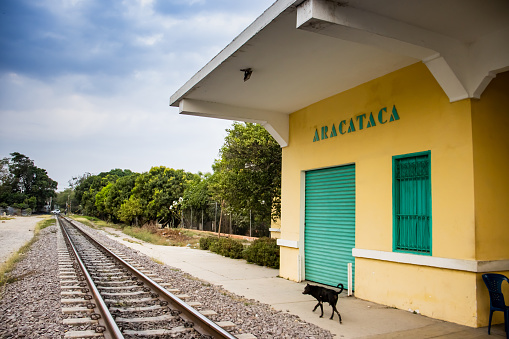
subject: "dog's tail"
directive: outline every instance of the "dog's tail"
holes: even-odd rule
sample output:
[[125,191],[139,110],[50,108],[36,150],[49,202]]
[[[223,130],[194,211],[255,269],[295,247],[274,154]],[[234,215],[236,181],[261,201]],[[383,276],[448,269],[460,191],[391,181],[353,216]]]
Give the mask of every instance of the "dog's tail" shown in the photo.
[[340,283],[336,286],[339,288],[340,288],[342,289],[338,292],[335,293],[340,294],[341,294],[344,289],[344,285],[341,283]]

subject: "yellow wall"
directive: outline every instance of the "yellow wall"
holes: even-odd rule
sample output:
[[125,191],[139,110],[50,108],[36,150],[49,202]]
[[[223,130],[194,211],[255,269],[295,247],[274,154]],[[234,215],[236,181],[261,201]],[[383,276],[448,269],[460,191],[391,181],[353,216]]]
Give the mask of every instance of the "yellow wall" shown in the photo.
[[[489,295],[481,274],[472,272],[380,261],[360,258],[356,258],[356,297],[377,302],[383,304],[405,310],[416,311],[427,316],[473,327],[487,326],[489,318]],[[495,312],[492,324],[503,323],[503,316],[502,312]],[[509,295],[509,286],[503,284],[503,291],[505,295]],[[508,276],[509,272],[497,272]]]
[[[292,114],[290,118],[290,137],[289,146],[283,149],[282,198],[282,239],[299,240],[301,192],[301,171],[350,163],[356,163],[356,248],[392,251],[392,156],[423,151],[431,150],[433,221],[433,256],[469,259],[475,258],[474,205],[474,194],[470,108],[470,100],[465,100],[451,104],[426,67],[421,62],[405,68],[324,100]],[[389,112],[394,104],[397,108],[400,120],[319,141],[313,142],[314,131],[324,126],[330,126],[364,113],[377,115],[381,108],[386,107]]]
[[280,267],[279,274],[281,277],[290,279],[298,282],[297,276],[298,278],[299,271],[298,264],[298,260],[299,250],[293,248],[281,247],[280,254]]
[[415,311],[427,316],[475,327],[477,326],[476,292],[476,273],[404,264],[356,258],[356,296],[368,300],[375,300],[380,303],[405,310]]
[[281,238],[281,232],[280,234],[281,224],[281,220],[280,218],[275,221],[271,219],[271,224],[270,228],[273,229],[277,229],[280,231],[271,231],[270,237],[274,239],[278,239]]
[[490,84],[482,95],[481,100],[473,101],[472,108],[473,134],[474,176],[476,223],[476,259],[482,260],[509,259],[509,71],[498,75]]
[[[432,212],[432,255],[436,257],[473,260],[481,258],[495,259],[508,258],[508,246],[499,241],[492,249],[491,244],[495,237],[508,238],[509,226],[502,230],[499,225],[508,219],[498,220],[493,227],[484,227],[495,218],[489,215],[495,208],[499,213],[509,205],[508,195],[500,196],[509,189],[509,159],[507,138],[501,143],[487,134],[500,119],[504,122],[496,128],[501,139],[508,126],[509,115],[491,121],[484,119],[483,112],[494,109],[468,99],[451,103],[424,64],[418,63],[316,103],[290,115],[290,133],[289,146],[283,149],[282,186],[282,220],[281,239],[299,241],[300,250],[282,247],[280,276],[298,281],[306,276],[299,276],[299,253],[303,256],[303,171],[352,163],[356,165],[356,248],[392,252],[392,156],[431,150]],[[424,315],[474,326],[485,323],[485,319],[477,319],[478,312],[484,312],[486,298],[479,283],[480,274],[356,258],[356,296],[405,309],[418,309]],[[337,129],[340,121],[354,119],[361,114],[377,116],[381,108],[386,107],[389,115],[394,104],[397,109],[400,119],[373,127],[359,130],[356,122],[357,131],[314,142],[315,129],[321,135],[321,126],[327,126],[330,134],[333,123]],[[496,178],[490,178],[492,166],[486,162],[502,164]],[[500,200],[492,207],[493,191]],[[498,154],[504,154],[504,162],[497,158]],[[500,179],[503,184],[501,190],[496,186]],[[406,282],[410,275],[413,280],[410,284]],[[485,152],[486,147],[493,151]],[[481,195],[473,197],[479,191]]]
[[[509,260],[509,254],[509,138],[509,72],[504,72],[493,79],[479,100],[473,100],[472,107],[474,173],[476,232],[476,260]],[[477,280],[478,309],[479,317],[478,322],[479,326],[488,324],[489,297],[482,278],[479,274]],[[509,297],[509,286],[505,285],[504,294]],[[498,314],[494,322],[503,322],[503,318]],[[499,272],[509,277],[509,271]]]

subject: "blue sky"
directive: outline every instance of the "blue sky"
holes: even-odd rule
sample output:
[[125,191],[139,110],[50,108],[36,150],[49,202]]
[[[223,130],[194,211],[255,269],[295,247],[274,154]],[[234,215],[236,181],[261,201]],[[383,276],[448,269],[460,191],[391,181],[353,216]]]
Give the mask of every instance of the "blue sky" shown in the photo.
[[165,166],[184,169],[191,172],[209,172],[231,122],[179,115],[177,109],[169,106],[169,97],[272,4],[274,0],[136,0],[114,1],[92,0],[3,0],[0,4],[0,158],[7,157],[13,152],[19,152],[34,160],[36,166],[46,169],[50,177],[59,182],[59,190],[64,189],[71,178],[89,172],[95,174],[115,168],[130,169],[137,172],[146,172],[153,166]]

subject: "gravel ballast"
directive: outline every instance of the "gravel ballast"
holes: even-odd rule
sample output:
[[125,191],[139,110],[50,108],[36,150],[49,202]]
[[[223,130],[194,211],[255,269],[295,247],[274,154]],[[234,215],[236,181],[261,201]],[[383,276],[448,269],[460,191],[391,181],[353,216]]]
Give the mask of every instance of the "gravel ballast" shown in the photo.
[[[38,238],[25,258],[17,266],[11,275],[19,278],[16,281],[7,285],[0,301],[0,338],[62,338],[65,330],[61,323],[60,286],[58,278],[58,268],[56,234],[56,226],[52,226],[40,231]],[[191,300],[201,302],[205,308],[217,311],[217,315],[210,317],[215,321],[231,321],[237,325],[235,333],[250,333],[259,338],[333,338],[332,334],[328,331],[304,321],[297,316],[275,310],[268,305],[230,293],[222,288],[197,279],[178,269],[156,263],[152,259],[105,236],[81,224],[98,239],[117,253],[122,253],[134,259],[141,265],[155,273],[166,282],[171,283],[173,288],[179,289],[180,293],[189,294]]]
[[59,338],[63,336],[63,329],[61,317],[60,290],[60,282],[58,276],[58,267],[56,239],[57,226],[50,226],[40,231],[38,238],[24,258],[17,265],[10,275],[15,281],[5,286],[0,303],[0,338]]

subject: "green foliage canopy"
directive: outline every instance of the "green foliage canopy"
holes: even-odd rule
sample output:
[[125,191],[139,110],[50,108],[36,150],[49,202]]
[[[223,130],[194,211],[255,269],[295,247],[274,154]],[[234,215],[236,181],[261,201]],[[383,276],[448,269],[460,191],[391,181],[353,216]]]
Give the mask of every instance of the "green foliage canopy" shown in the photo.
[[[127,223],[131,223],[132,220],[128,222],[125,221],[120,218],[120,211],[122,204],[129,200],[132,190],[135,186],[136,178],[140,175],[137,173],[132,173],[131,175],[125,176],[118,178],[116,182],[111,186],[105,198],[104,203],[104,208],[106,212],[109,216],[112,221],[116,221],[120,220]],[[140,215],[142,213],[137,213]]]
[[152,167],[149,172],[141,174],[136,180],[135,186],[132,191],[134,197],[139,199],[144,209],[143,217],[147,220],[154,220],[164,225],[167,224],[175,218],[170,211],[169,207],[182,196],[188,184],[193,181],[195,175],[187,172],[181,169],[177,170],[163,166]]
[[188,184],[185,189],[183,195],[182,208],[192,208],[196,210],[202,210],[206,209],[211,202],[210,183],[211,174],[207,173],[208,174],[197,173],[199,174],[193,174],[188,182]]
[[141,174],[126,170],[117,169],[97,175],[91,175],[87,174],[80,178],[75,179],[76,186],[75,191],[83,213],[89,215],[113,221],[121,221],[128,224],[155,221],[164,225],[178,218],[172,214],[169,208],[173,202],[182,197],[188,185],[199,180],[199,176],[185,171],[160,166],[151,168],[150,171]]
[[123,203],[120,207],[117,213],[117,218],[123,222],[129,225],[133,223],[133,222],[138,223],[138,217],[142,216],[144,212],[141,201],[133,196],[130,196],[128,200]]
[[227,130],[228,134],[220,151],[220,159],[216,160],[213,166],[215,177],[213,181],[215,195],[221,200],[225,201],[230,208],[237,210],[252,211],[259,215],[265,216],[270,222],[271,216],[274,220],[280,217],[281,175],[281,147],[269,133],[261,125],[249,123],[234,123],[231,129]]
[[80,177],[74,179],[75,190],[76,198],[80,203],[81,212],[86,215],[98,217],[105,217],[104,194],[99,199],[99,201],[96,206],[96,195],[105,187],[110,183],[114,183],[121,177],[129,176],[134,173],[130,170],[114,169],[108,172],[102,172],[97,175],[92,175],[87,173]]
[[10,158],[3,158],[0,162],[0,204],[7,206],[7,205],[20,208],[30,208],[33,210],[41,210],[46,204],[47,199],[51,197],[56,197],[56,191],[58,183],[49,177],[46,170],[35,166],[34,162],[26,156],[17,152],[12,152]]

